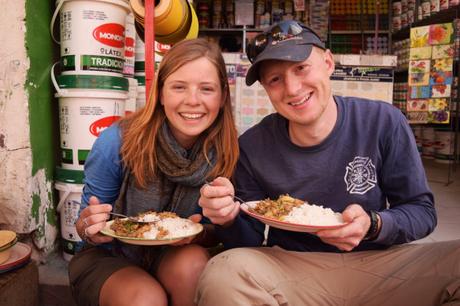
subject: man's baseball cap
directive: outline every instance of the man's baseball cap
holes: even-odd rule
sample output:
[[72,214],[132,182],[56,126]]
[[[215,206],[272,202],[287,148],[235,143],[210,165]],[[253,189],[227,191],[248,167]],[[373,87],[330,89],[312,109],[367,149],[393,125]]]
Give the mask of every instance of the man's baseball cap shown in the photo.
[[246,84],[249,86],[259,79],[259,66],[262,61],[269,60],[278,60],[298,62],[306,60],[310,55],[314,45],[322,49],[326,49],[325,45],[317,34],[313,30],[297,21],[291,20],[287,20],[274,25],[264,32],[256,36],[248,45],[246,52],[249,60],[252,64],[247,73],[246,78]]

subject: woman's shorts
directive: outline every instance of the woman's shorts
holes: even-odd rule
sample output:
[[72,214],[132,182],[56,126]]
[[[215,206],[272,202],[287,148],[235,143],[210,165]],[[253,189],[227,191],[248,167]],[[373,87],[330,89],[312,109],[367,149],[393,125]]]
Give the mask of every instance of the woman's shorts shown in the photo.
[[69,275],[70,285],[75,302],[80,306],[95,306],[99,305],[99,294],[104,283],[113,273],[126,267],[137,265],[124,258],[112,255],[111,251],[98,247],[91,247],[75,255],[69,264]]

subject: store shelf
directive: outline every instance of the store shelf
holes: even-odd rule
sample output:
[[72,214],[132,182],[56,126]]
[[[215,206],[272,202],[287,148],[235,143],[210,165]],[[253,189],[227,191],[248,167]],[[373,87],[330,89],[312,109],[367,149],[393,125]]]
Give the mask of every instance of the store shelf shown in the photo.
[[[356,30],[331,30],[330,33],[332,35],[354,35],[359,34],[372,35],[376,34],[374,30],[362,30],[364,31]],[[377,33],[380,35],[386,35],[390,32],[387,30],[382,30]]]
[[214,33],[212,32],[219,33],[226,33],[230,32],[232,33],[234,32],[241,33],[245,31],[248,32],[263,32],[263,30],[262,29],[246,28],[247,29],[239,28],[201,28],[200,27],[199,32],[208,33]]
[[410,28],[415,27],[423,26],[427,25],[451,22],[460,15],[460,5],[458,5],[444,10],[442,10],[430,16],[420,20],[418,20],[408,26],[407,26],[396,32],[392,33],[392,40],[395,41],[401,40],[409,37],[410,33]]

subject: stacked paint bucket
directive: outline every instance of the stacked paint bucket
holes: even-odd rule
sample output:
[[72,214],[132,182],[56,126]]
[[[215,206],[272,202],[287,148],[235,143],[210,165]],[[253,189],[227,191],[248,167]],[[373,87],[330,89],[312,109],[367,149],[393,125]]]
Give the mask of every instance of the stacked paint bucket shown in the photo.
[[[138,88],[136,97],[135,102],[135,109],[137,110],[145,106],[146,101],[145,88],[145,47],[144,43],[136,33],[135,63],[135,68],[134,77],[138,84]],[[157,71],[157,69],[154,70]]]
[[422,130],[422,157],[426,159],[434,159],[434,154],[435,132],[434,128],[430,127],[424,127]]
[[58,208],[61,219],[61,232],[64,259],[69,260],[82,243],[75,229],[75,224],[80,208],[83,183],[83,166],[94,142],[103,130],[125,115],[125,107],[128,97],[128,91],[136,89],[134,77],[134,59],[135,37],[134,18],[131,12],[128,0],[56,0],[56,9],[52,22],[52,29],[58,13],[60,17],[60,45],[61,49],[60,68],[61,74],[56,77],[52,71],[51,76],[59,103],[61,167],[56,168],[55,187],[59,192],[60,198]]
[[[455,132],[447,130],[435,130],[435,137],[434,154],[435,162],[442,163],[452,163],[455,159],[455,140],[454,142],[455,136]],[[460,149],[460,143],[457,143],[457,155]]]

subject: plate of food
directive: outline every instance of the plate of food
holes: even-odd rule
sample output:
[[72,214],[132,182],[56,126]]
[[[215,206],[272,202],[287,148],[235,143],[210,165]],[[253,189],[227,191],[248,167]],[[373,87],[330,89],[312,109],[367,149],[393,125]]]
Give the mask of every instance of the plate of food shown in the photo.
[[334,229],[342,227],[347,224],[343,221],[341,213],[335,212],[329,208],[325,208],[321,206],[309,204],[308,202],[294,198],[288,195],[281,195],[277,200],[265,199],[265,200],[245,202],[241,206],[242,211],[254,218],[270,226],[284,230],[300,232],[308,232],[313,233],[325,229]]
[[178,242],[183,239],[194,237],[203,230],[203,226],[188,219],[182,218],[171,212],[145,212],[136,217],[145,222],[137,222],[124,218],[119,218],[107,222],[105,227],[101,231],[102,234],[113,237],[125,243],[137,245],[165,245]]

